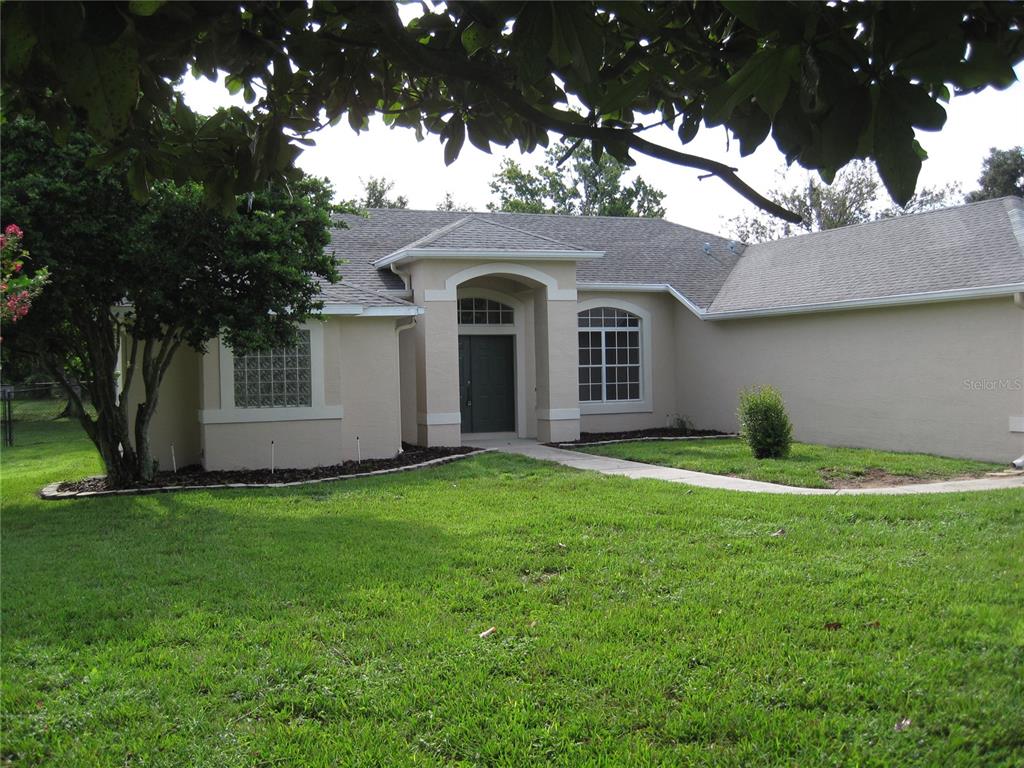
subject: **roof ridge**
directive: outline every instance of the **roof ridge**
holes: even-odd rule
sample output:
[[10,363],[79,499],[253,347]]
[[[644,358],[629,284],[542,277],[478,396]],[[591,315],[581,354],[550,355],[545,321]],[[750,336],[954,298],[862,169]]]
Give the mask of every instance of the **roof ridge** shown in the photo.
[[460,227],[472,218],[471,216],[464,216],[432,231],[422,237],[407,244],[396,250],[404,250],[423,246]]
[[[471,220],[475,219],[486,225],[506,229],[521,234],[527,235],[533,238],[546,241],[573,250],[583,250],[580,246],[537,233],[526,230],[506,224],[487,220],[479,217],[475,214],[466,217],[459,226],[461,226]],[[459,228],[455,226],[453,229]]]

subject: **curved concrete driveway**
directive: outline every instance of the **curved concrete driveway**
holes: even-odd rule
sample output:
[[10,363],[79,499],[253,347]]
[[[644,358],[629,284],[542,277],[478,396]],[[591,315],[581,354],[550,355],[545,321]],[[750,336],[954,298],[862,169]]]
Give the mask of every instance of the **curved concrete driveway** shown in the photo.
[[1024,473],[959,480],[875,488],[823,489],[788,486],[734,477],[660,466],[595,455],[543,445],[534,440],[495,436],[472,440],[473,446],[522,455],[539,460],[556,462],[576,469],[595,471],[603,474],[624,476],[636,479],[648,478],[702,487],[749,492],[808,495],[894,495],[932,493],[943,493],[1020,488],[1024,491]]

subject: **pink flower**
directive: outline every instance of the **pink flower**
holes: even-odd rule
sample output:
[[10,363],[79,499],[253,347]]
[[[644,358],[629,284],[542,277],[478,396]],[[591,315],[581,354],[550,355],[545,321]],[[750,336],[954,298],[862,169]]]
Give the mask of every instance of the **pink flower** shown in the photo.
[[5,234],[16,237],[22,237],[23,233],[21,229],[17,225],[12,223],[7,226],[4,230]]
[[0,235],[0,249],[3,249],[6,245],[6,237],[2,235]]
[[12,265],[12,270],[14,274],[20,272],[23,266],[23,262],[19,261],[15,261]]

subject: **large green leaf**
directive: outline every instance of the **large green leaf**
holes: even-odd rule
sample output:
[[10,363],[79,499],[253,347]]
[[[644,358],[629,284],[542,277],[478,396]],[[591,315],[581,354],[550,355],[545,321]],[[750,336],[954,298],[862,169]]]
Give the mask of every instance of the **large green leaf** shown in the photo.
[[905,206],[914,195],[923,160],[917,150],[913,129],[905,117],[902,105],[894,91],[875,86],[876,92],[873,126],[873,152],[880,177],[893,200],[900,206]]
[[742,103],[755,99],[770,117],[774,117],[784,102],[799,66],[800,50],[799,46],[790,46],[781,50],[763,49],[750,58],[745,65],[724,83],[708,95],[705,107],[704,118],[708,125],[718,125],[728,121],[734,110]]
[[139,97],[139,70],[136,56],[138,50],[123,37],[110,46],[91,46],[81,42],[72,42],[54,52],[64,91],[72,105],[86,110],[90,131],[105,140],[113,140],[126,128]]
[[457,158],[465,141],[465,126],[461,118],[457,116],[453,116],[448,122],[442,134],[446,140],[444,147],[444,160],[446,165],[451,165]]
[[2,31],[2,57],[4,74],[18,75],[24,72],[30,60],[32,52],[37,42],[37,38],[26,16],[25,6],[21,5],[10,7],[10,12],[4,16]]

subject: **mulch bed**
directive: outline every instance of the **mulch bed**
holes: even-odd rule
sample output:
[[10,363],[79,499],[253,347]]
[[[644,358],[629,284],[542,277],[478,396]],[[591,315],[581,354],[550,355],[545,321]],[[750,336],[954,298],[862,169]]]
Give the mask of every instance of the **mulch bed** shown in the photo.
[[217,486],[241,484],[248,485],[272,485],[303,482],[393,470],[437,460],[465,455],[480,450],[472,447],[423,447],[403,444],[403,452],[392,459],[368,459],[361,462],[348,461],[341,464],[304,469],[276,469],[272,474],[269,469],[209,471],[204,470],[200,464],[180,468],[176,473],[168,471],[158,472],[151,482],[135,484],[128,489],[111,487],[104,476],[62,483],[55,489],[61,493],[102,492],[132,490],[140,491],[170,489],[178,487]]
[[584,445],[602,442],[635,440],[642,439],[675,439],[693,437],[718,437],[731,435],[716,430],[684,429],[666,427],[618,432],[607,432],[597,433],[583,432],[578,440],[568,442],[548,443],[553,447],[559,447],[575,445]]

